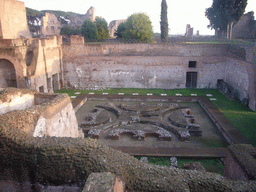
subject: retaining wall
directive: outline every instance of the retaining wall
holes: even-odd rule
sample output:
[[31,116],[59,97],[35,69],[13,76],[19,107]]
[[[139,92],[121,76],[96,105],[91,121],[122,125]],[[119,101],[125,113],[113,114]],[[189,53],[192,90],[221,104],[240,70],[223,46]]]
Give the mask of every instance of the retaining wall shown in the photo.
[[[189,87],[187,81],[189,73],[196,73],[197,76],[195,88],[217,88],[217,83],[218,79],[222,79],[227,82],[238,90],[240,100],[249,99],[249,106],[255,111],[255,87],[254,82],[255,72],[255,67],[252,63],[253,58],[253,49],[244,46],[238,47],[225,44],[137,44],[109,44],[75,45],[63,45],[63,59],[64,67],[65,85],[70,88],[81,89],[116,88],[150,88],[179,89]],[[195,67],[188,66],[191,61],[196,63]]]

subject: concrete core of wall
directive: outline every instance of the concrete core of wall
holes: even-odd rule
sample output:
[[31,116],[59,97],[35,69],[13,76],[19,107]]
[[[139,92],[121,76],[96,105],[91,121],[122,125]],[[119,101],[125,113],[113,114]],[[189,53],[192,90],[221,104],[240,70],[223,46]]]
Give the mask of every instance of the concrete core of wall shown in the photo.
[[[76,116],[69,97],[65,94],[43,94],[28,90],[24,89],[24,90],[12,88],[7,88],[0,93],[0,105],[1,103],[0,111],[0,115],[4,115],[8,113],[13,113],[13,115],[20,115],[20,111],[34,114],[34,127],[29,127],[31,128],[26,131],[34,134],[31,134],[35,137],[42,137],[46,136],[57,137],[72,137],[76,138],[79,137],[83,137],[82,131],[79,131]],[[21,123],[20,121],[16,123]]]

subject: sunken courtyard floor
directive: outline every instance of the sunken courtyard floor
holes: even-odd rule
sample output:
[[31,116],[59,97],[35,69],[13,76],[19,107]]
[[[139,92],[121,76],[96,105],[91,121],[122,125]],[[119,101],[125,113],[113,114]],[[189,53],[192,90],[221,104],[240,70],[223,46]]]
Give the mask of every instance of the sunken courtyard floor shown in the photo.
[[80,95],[72,102],[75,109],[79,126],[84,132],[86,137],[94,138],[101,142],[114,148],[133,155],[140,156],[154,156],[199,157],[225,157],[226,153],[226,148],[229,144],[244,143],[249,143],[227,119],[211,102],[207,97],[190,97],[136,96],[106,95]]

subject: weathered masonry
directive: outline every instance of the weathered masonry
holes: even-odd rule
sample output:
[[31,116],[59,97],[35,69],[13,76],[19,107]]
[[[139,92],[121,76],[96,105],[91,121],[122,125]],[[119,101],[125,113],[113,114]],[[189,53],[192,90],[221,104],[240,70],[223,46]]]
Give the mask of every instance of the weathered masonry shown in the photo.
[[108,88],[106,87],[117,88],[160,88],[169,89],[192,88],[217,88],[217,83],[220,79],[231,85],[236,91],[236,95],[241,101],[245,98],[249,100],[249,107],[255,110],[255,82],[254,84],[255,72],[253,47],[247,46],[238,46],[223,44],[107,44],[87,45],[79,44],[63,45],[63,59],[65,83],[66,87],[81,89]]
[[42,39],[4,39],[0,41],[0,87],[4,88],[8,87],[25,88],[36,90],[40,92],[52,92],[55,90],[60,89],[63,85],[63,77],[62,54],[62,37],[52,36],[54,37]]

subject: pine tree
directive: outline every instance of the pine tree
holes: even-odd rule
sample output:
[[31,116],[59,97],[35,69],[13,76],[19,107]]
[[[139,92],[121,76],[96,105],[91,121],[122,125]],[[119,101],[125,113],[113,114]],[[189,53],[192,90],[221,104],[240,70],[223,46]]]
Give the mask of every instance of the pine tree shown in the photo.
[[167,42],[168,38],[168,25],[167,10],[167,5],[166,0],[162,0],[161,7],[161,19],[160,23],[161,27],[161,38],[163,42]]

